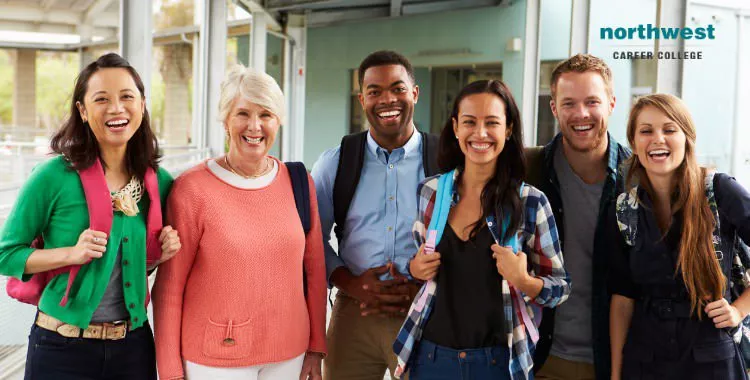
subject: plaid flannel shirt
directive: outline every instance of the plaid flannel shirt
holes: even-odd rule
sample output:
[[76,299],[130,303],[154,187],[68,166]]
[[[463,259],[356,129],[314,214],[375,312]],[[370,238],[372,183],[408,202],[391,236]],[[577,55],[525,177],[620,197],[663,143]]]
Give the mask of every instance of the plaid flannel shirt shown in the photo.
[[[523,294],[529,314],[538,326],[541,316],[541,306],[553,307],[565,301],[570,293],[571,283],[569,276],[563,266],[563,258],[553,214],[546,197],[543,193],[532,186],[524,184],[521,193],[521,200],[524,212],[517,233],[519,244],[528,257],[530,274],[542,279],[544,283],[543,289],[534,300]],[[430,280],[424,284],[414,299],[407,317],[393,345],[394,351],[398,357],[397,377],[407,371],[413,353],[415,352],[434,303],[437,287],[435,280]],[[506,315],[513,316],[504,323],[510,352],[509,372],[513,380],[529,379],[533,364],[534,343],[529,339],[519,310],[513,310],[510,290],[505,280],[502,289]],[[439,175],[425,179],[418,187],[418,214],[412,230],[415,244],[418,248],[424,243],[427,228],[431,219],[435,201]],[[454,183],[451,206],[455,205],[457,182]]]

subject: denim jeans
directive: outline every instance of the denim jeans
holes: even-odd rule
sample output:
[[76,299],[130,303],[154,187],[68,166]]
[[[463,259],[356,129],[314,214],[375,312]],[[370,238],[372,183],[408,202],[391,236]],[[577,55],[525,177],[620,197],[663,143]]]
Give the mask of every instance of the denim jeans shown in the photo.
[[410,380],[483,380],[487,379],[498,380],[510,380],[509,365],[509,348],[502,346],[474,349],[457,350],[437,345],[427,340],[422,340],[417,350],[417,356],[409,371]]
[[55,332],[33,325],[30,333],[25,374],[24,380],[156,380],[155,350],[153,337],[150,326],[146,323],[141,327],[128,332],[123,340],[102,340],[64,337]]

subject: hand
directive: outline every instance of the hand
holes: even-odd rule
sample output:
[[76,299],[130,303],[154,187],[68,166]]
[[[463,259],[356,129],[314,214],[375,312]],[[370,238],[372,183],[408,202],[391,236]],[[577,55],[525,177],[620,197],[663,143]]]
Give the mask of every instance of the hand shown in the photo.
[[362,316],[373,315],[377,315],[383,317],[396,317],[401,318],[405,317],[413,300],[421,285],[414,282],[410,282],[407,277],[395,270],[395,266],[391,265],[389,270],[391,275],[396,282],[392,285],[379,287],[374,294],[375,300],[370,302],[361,302],[360,307]]
[[436,252],[429,254],[424,253],[424,244],[422,244],[414,258],[410,261],[409,268],[410,274],[416,279],[423,281],[427,281],[433,279],[435,276],[441,263],[440,258],[440,254]]
[[162,244],[161,249],[162,249],[162,253],[161,257],[158,262],[159,264],[164,262],[174,257],[181,247],[180,239],[177,230],[175,230],[169,225],[162,228],[159,238],[159,240]]
[[522,251],[518,252],[518,254],[514,254],[511,247],[502,247],[497,244],[493,244],[491,247],[493,253],[492,257],[496,260],[496,264],[498,272],[501,275],[509,282],[518,288],[522,284],[530,277],[527,271],[527,255]]
[[70,247],[65,261],[70,265],[82,265],[91,261],[92,259],[101,258],[106,250],[107,240],[107,234],[103,232],[89,229],[85,229],[79,236],[76,246]]
[[302,369],[300,375],[299,380],[322,380],[322,376],[321,365],[323,357],[321,353],[312,352],[308,352],[305,356],[303,363]]
[[709,318],[712,318],[716,328],[733,328],[739,325],[743,319],[742,315],[736,307],[728,303],[726,299],[722,298],[722,299],[707,304],[704,310]]

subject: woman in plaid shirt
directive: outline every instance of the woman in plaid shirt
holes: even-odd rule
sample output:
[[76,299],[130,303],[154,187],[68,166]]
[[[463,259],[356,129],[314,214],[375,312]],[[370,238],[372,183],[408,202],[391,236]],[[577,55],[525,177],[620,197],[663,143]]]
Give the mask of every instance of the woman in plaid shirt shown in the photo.
[[426,282],[416,297],[394,345],[394,350],[399,357],[398,376],[409,370],[409,379],[532,379],[532,358],[542,306],[554,307],[565,300],[570,292],[570,278],[565,270],[554,218],[545,194],[524,183],[525,165],[521,122],[518,108],[509,89],[500,80],[476,81],[465,87],[455,100],[451,116],[441,134],[438,162],[443,175],[425,179],[418,187],[418,216],[413,228],[415,243],[420,249],[410,263],[410,275]]

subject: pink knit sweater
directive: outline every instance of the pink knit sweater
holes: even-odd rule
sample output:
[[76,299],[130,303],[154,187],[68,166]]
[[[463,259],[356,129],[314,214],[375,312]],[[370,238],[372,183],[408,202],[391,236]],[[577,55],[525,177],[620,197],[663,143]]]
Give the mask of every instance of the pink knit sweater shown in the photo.
[[[306,238],[296,209],[289,172],[280,161],[278,175],[267,187],[247,190],[234,187],[222,181],[212,173],[204,162],[181,175],[174,183],[168,202],[168,221],[180,234],[182,248],[174,258],[160,266],[153,291],[156,352],[159,376],[164,380],[184,377],[183,360],[214,367],[238,367],[277,362],[293,358],[307,351],[326,353],[325,338],[326,295],[325,266],[315,188],[310,177],[311,230]],[[307,297],[303,288],[303,265],[307,278]]]

